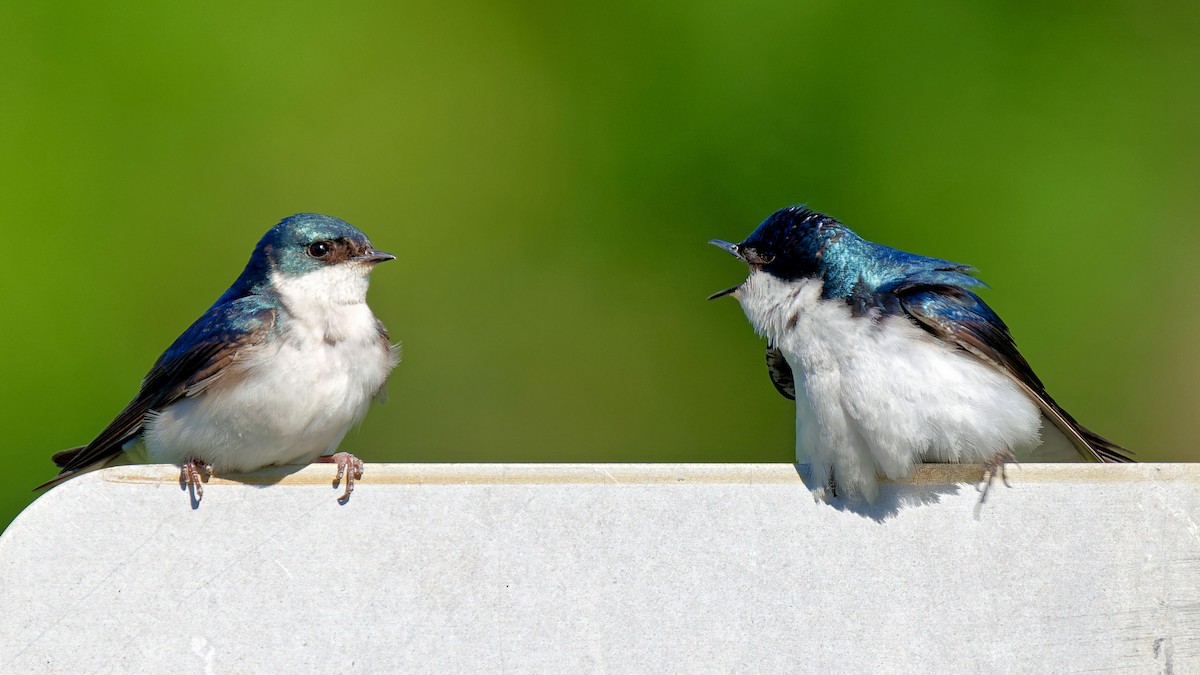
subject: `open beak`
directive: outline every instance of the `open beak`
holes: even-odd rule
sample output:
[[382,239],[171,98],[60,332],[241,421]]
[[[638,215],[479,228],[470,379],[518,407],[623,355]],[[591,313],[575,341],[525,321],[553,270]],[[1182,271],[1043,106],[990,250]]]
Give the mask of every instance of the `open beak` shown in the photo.
[[363,254],[358,256],[354,256],[354,260],[361,262],[372,264],[393,260],[397,257],[389,253],[372,249]]
[[707,242],[710,244],[718,247],[726,251],[732,255],[741,259],[742,257],[738,245],[721,240],[714,239]]
[[[726,251],[737,258],[745,260],[739,249],[738,245],[721,240],[709,240],[709,243]],[[742,283],[732,287],[708,296],[708,300],[712,300],[718,298],[734,293],[741,288]]]
[[728,295],[733,294],[741,288],[742,284],[737,285],[710,295],[707,299],[710,300],[716,299]]

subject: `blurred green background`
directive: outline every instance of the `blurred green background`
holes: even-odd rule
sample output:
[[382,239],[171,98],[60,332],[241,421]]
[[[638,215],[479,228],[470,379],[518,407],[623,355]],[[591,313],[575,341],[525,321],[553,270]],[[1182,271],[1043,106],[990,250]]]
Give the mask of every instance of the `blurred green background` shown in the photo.
[[1057,399],[1085,424],[1136,450],[1142,460],[1195,460],[1188,422],[1200,408],[1200,321],[1193,289],[1200,217],[1200,5],[1126,2],[885,4],[862,2],[269,2],[0,4],[0,129],[4,315],[0,383],[6,439],[0,448],[0,527],[35,497],[30,488],[54,474],[50,453],[89,441],[129,400],[155,357],[236,278],[261,233],[287,214],[313,210],[346,218],[399,258],[375,273],[370,302],[405,349],[389,397],[342,446],[370,461],[790,461],[793,454],[792,404],[776,394],[765,373],[761,346],[734,300],[703,300],[745,276],[743,266],[704,242],[713,237],[740,240],[777,207],[804,201],[886,245],[974,264],[993,288],[983,295],[1012,326],[1019,344]]

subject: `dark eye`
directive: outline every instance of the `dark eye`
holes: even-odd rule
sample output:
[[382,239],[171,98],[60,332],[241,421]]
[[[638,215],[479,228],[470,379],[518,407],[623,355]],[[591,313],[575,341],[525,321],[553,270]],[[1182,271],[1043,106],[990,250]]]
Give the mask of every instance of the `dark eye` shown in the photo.
[[308,254],[315,258],[321,258],[327,255],[331,249],[329,242],[323,241],[319,241],[313,243],[308,246]]

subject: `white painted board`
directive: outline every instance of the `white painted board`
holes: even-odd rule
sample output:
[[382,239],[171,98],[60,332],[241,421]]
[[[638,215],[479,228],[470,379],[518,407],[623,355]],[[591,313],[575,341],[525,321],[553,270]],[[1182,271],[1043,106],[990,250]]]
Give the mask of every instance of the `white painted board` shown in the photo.
[[0,672],[710,672],[859,671],[964,672],[1200,672],[1200,465],[1027,465],[1008,468],[1009,487],[995,483],[984,501],[973,483],[979,467],[926,466],[910,481],[884,484],[875,504],[814,500],[792,465],[396,465],[371,465],[348,504],[338,505],[328,464],[211,481],[195,510],[171,466],[116,467],[70,481],[39,498],[0,537]]

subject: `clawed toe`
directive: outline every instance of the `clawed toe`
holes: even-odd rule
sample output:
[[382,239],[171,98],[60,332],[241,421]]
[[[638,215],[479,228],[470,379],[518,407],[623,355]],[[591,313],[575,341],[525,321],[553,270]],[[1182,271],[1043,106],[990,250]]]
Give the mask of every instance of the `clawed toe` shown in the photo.
[[196,458],[192,458],[185,461],[181,466],[181,473],[180,480],[181,488],[186,490],[189,486],[193,489],[196,503],[203,498],[203,483],[208,481],[212,474],[212,465]]
[[995,454],[988,462],[984,464],[984,468],[980,490],[986,494],[987,491],[991,486],[998,474],[1006,487],[1011,487],[1007,479],[1006,466],[1008,462],[1015,462],[1016,458],[1010,449],[1005,449]]
[[338,486],[345,477],[345,490],[338,502],[344,503],[348,500],[355,487],[355,481],[362,478],[364,471],[364,462],[349,452],[339,452],[332,455],[318,457],[316,461],[324,463],[335,463],[338,469],[333,484],[334,488]]

